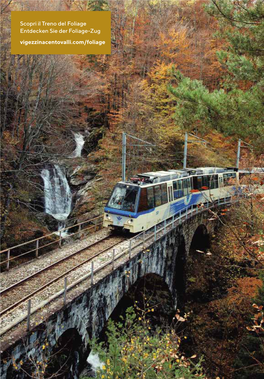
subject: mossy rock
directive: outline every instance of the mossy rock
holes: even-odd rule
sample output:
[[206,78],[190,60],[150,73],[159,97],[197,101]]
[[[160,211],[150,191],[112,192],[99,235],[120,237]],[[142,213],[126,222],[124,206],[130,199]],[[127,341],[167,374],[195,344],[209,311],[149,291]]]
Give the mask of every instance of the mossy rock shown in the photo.
[[98,144],[98,142],[102,139],[105,132],[105,130],[104,126],[102,126],[98,128],[94,128],[87,139],[86,140],[84,144],[83,149],[85,152],[85,153],[89,154],[97,148]]

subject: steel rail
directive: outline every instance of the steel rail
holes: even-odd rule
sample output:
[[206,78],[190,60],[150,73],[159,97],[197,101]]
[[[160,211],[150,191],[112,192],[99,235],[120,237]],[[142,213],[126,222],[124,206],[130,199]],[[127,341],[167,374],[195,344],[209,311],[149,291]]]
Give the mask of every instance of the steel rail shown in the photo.
[[[122,239],[122,240],[109,246],[85,260],[85,261],[78,264],[73,267],[57,277],[53,279],[41,287],[27,295],[26,296],[15,303],[6,308],[0,312],[0,316],[2,316],[10,311],[20,305],[31,297],[35,295],[45,289],[52,284],[64,277],[71,272],[75,270],[105,252],[116,246],[125,240],[126,239]],[[89,249],[92,245],[92,247],[97,244],[95,243],[77,252],[78,253],[82,252]],[[13,287],[15,287],[20,284],[28,280],[27,279],[26,277],[25,280],[23,280],[14,285]],[[36,273],[31,277],[30,278],[39,274],[46,270],[47,268],[45,269],[40,271]],[[108,237],[106,238],[96,242],[99,243],[108,239]],[[50,266],[54,267],[57,263],[63,261],[61,260]],[[6,291],[10,288],[12,288],[12,286],[10,286]]]
[[[0,296],[1,296],[8,291],[15,288],[16,286],[20,285],[30,279],[31,279],[41,273],[46,271],[46,270],[50,269],[60,263],[65,261],[69,259],[75,255],[82,252],[87,249],[94,246],[95,245],[112,237],[110,236],[108,236],[104,238],[89,245],[84,248],[73,253],[65,257],[64,257],[48,266],[38,271],[33,274],[28,276],[29,277],[24,278],[18,282],[0,291]],[[1,312],[0,314],[1,316]]]

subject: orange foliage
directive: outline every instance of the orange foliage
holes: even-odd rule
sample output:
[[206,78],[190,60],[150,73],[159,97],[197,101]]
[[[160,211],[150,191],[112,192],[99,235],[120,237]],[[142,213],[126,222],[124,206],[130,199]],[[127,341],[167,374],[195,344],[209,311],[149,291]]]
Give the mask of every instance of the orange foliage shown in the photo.
[[[87,73],[80,80],[87,93],[86,98],[80,101],[84,104],[107,113],[110,117],[110,125],[114,127],[120,122],[119,111],[128,107],[128,98],[132,87],[135,80],[144,80],[153,69],[159,64],[169,67],[173,65],[189,77],[204,80],[210,88],[215,88],[219,84],[221,73],[221,68],[214,53],[219,49],[219,42],[211,38],[216,29],[216,25],[203,9],[204,0],[200,0],[192,3],[184,1],[179,4],[173,3],[160,4],[154,12],[151,4],[143,1],[129,3],[110,1],[109,6],[112,13],[112,52],[110,56],[79,57],[75,58],[76,62],[80,61],[80,70]],[[73,2],[64,0],[68,9],[77,10],[84,8],[86,3],[82,1]]]
[[253,297],[254,298],[257,294],[258,290],[262,285],[262,281],[260,279],[253,277],[244,277],[246,278],[241,278],[237,279],[236,284],[228,290],[228,295],[230,303],[234,303],[239,304],[243,302],[247,302],[249,306],[250,305]]

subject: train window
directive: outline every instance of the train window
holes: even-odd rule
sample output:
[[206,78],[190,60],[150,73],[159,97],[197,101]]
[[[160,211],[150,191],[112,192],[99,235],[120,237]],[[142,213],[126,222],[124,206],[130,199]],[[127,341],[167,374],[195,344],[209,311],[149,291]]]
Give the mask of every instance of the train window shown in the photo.
[[189,178],[187,178],[183,180],[184,184],[184,195],[188,195],[190,193],[191,189],[191,179]]
[[140,212],[144,211],[148,209],[147,190],[146,188],[145,188],[141,188],[139,204],[138,208],[138,212]]
[[178,198],[183,197],[183,180],[179,180],[178,183]]
[[212,188],[218,188],[219,186],[218,179],[218,175],[214,175],[213,178],[214,187]]
[[176,181],[173,182],[173,187],[174,199],[178,198],[177,197],[178,184],[177,186],[178,182]]
[[235,177],[236,179],[236,173],[225,173],[227,174],[223,174],[224,187],[225,186],[229,186],[233,184],[234,182]]
[[245,172],[243,173],[239,172],[239,180],[240,184],[247,184],[251,183],[251,180],[249,179],[251,178],[250,174],[251,176],[250,172]]
[[250,177],[250,172],[247,172],[243,173],[239,172],[239,179],[241,179],[245,177]]
[[196,181],[196,189],[197,189],[201,190],[202,184],[203,186],[202,181],[202,176],[197,176]]
[[156,185],[158,186],[154,186],[155,200],[155,205],[156,207],[161,205],[161,189],[160,185]]
[[181,179],[182,187],[182,195],[184,195],[185,185],[185,179],[183,179],[182,181]]
[[192,187],[192,182],[191,178],[189,178],[187,179],[188,187],[188,192],[190,192]]
[[115,209],[118,209],[126,211],[130,211],[134,212],[135,208],[136,200],[138,192],[138,187],[134,186],[131,186],[123,184],[117,184],[115,187],[108,203],[108,206]]
[[218,188],[218,175],[211,175],[209,178],[209,188],[212,189]]
[[162,204],[164,204],[168,202],[167,186],[167,184],[165,183],[163,184],[161,184],[161,200]]
[[201,188],[205,190],[209,188],[209,176],[205,175],[207,176],[203,176],[202,181],[203,187],[207,187],[205,188]]
[[147,195],[148,205],[148,209],[151,209],[155,207],[154,196],[154,188],[152,187],[148,187],[147,190]]
[[174,195],[174,199],[175,199],[179,198],[183,196],[182,184],[182,180],[178,180],[173,182]]
[[181,182],[183,182],[183,194],[185,197],[188,193],[188,181],[189,180],[185,179]]

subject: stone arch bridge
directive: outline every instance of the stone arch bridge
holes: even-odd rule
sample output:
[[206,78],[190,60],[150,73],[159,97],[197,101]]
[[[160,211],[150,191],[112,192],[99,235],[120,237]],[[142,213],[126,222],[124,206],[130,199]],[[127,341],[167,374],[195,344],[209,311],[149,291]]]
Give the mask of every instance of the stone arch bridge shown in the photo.
[[89,351],[89,342],[91,338],[99,335],[111,315],[123,297],[138,280],[149,274],[158,275],[164,282],[170,291],[176,310],[177,302],[177,291],[179,296],[184,291],[185,279],[185,262],[191,249],[199,249],[203,250],[208,246],[210,237],[217,225],[217,221],[209,221],[210,211],[205,209],[200,211],[196,209],[185,213],[179,218],[166,223],[162,229],[153,231],[152,237],[148,238],[146,232],[145,241],[129,256],[127,260],[108,269],[100,279],[76,297],[70,300],[59,309],[55,309],[43,323],[33,328],[22,337],[18,335],[16,341],[10,345],[4,338],[2,346],[1,379],[27,377],[20,368],[20,362],[41,362],[43,358],[43,351],[44,347],[47,360],[59,342],[71,335],[75,346],[75,364],[71,365],[72,377],[78,377],[78,373],[86,359]]

